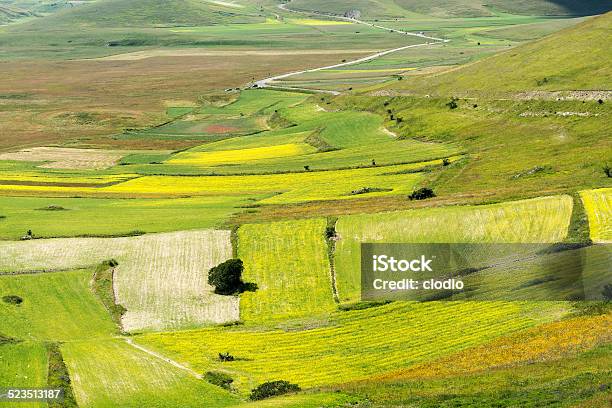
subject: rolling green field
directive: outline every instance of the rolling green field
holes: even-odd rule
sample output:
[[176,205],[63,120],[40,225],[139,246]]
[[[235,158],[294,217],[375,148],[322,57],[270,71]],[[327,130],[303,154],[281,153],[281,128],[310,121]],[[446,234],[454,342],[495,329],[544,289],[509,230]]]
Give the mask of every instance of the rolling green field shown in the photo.
[[[139,231],[149,233],[219,227],[231,214],[242,211],[240,207],[252,202],[244,197],[228,196],[181,198],[171,199],[114,199],[38,197],[0,197],[0,215],[5,216],[0,221],[0,239],[16,240],[31,229],[36,236],[42,238],[84,236],[120,236]],[[89,222],[102,214],[109,221],[92,224]],[[66,210],[44,210],[50,206],[62,207]]]
[[117,330],[107,316],[107,313],[102,304],[94,296],[90,289],[90,285],[92,274],[91,270],[73,271],[34,275],[0,276],[0,291],[3,296],[10,294],[17,295],[24,299],[23,304],[16,306],[0,303],[0,312],[1,316],[0,331],[24,340],[46,340],[67,341],[90,338],[108,337]]
[[[222,407],[236,404],[237,399],[228,392],[207,383],[178,368],[172,366],[164,361],[128,346],[123,340],[110,340],[91,342],[71,342],[62,347],[66,362],[73,380],[73,385],[79,406],[86,407],[140,407],[144,406],[153,407],[183,406],[188,407],[214,406]],[[103,389],[100,384],[107,384]]]
[[532,200],[482,206],[460,206],[452,208],[440,208],[340,217],[336,228],[340,237],[336,245],[335,260],[338,288],[341,301],[357,301],[360,293],[360,246],[362,242],[375,243],[414,242],[430,243],[482,242],[533,243],[558,242],[566,236],[572,209],[572,201],[569,196],[541,198]]
[[[608,89],[612,79],[608,70],[602,68],[599,62],[610,58],[610,49],[600,46],[607,36],[609,24],[612,14],[608,13],[598,17],[590,18],[578,25],[567,29],[561,32],[490,57],[479,63],[471,64],[444,75],[427,76],[410,81],[409,85],[404,84],[400,87],[409,89],[413,92],[426,93],[462,95],[467,93],[493,96],[529,90],[534,91],[554,91],[597,90]],[[545,49],[546,58],[539,58]],[[524,68],[516,69],[517,65]]]
[[[535,407],[599,408],[610,401],[610,366],[609,243],[612,239],[610,105],[609,6],[600,1],[347,0],[97,0],[88,2],[0,0],[0,247],[0,386],[64,386],[82,408],[141,407],[415,407]],[[476,267],[454,271],[469,285],[467,290],[391,301],[371,301],[361,291],[361,243],[527,244],[510,259],[503,249],[458,253],[453,266],[478,258]],[[245,265],[237,292],[223,297],[208,282],[209,269],[236,257]],[[302,390],[254,402],[249,393],[264,382],[279,380],[297,384]],[[55,404],[23,403],[24,408]],[[364,57],[400,48],[377,58]],[[299,72],[271,82],[266,79]]]
[[[0,381],[4,384],[10,384],[16,387],[39,387],[46,384],[47,376],[47,357],[45,347],[39,343],[31,343],[8,344],[0,344]],[[18,405],[28,408],[35,408],[46,407],[46,403],[29,402],[25,402]],[[0,402],[1,406],[8,406],[8,403]]]
[[[242,328],[212,329],[143,335],[137,338],[137,342],[170,356],[198,370],[219,369],[230,372],[235,379],[237,387],[243,392],[266,380],[285,379],[306,387],[351,381],[382,373],[394,367],[407,366],[471,346],[484,343],[498,336],[531,326],[563,310],[563,305],[546,303],[536,304],[471,302],[413,303],[397,302],[392,304],[358,311],[337,312],[318,323],[305,321],[303,329],[271,330],[263,331],[258,328]],[[238,358],[235,362],[221,363],[216,358],[219,352],[228,352]]]

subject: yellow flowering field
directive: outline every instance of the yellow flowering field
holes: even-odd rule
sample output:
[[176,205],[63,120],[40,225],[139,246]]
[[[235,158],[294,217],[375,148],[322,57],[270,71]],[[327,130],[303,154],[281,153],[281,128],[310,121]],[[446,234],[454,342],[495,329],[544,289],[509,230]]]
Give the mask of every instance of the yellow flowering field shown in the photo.
[[443,243],[478,242],[543,243],[560,241],[566,236],[572,211],[573,203],[571,196],[553,196],[520,201],[478,206],[461,206],[411,210],[374,214],[363,214],[340,217],[337,226],[340,239],[337,243],[335,257],[338,288],[341,301],[356,301],[360,291],[360,246],[361,242],[400,243],[438,242]]
[[246,292],[241,295],[241,317],[244,321],[275,319],[318,314],[335,310],[331,287],[330,268],[326,251],[326,244],[323,233],[327,222],[321,218],[262,224],[249,224],[241,226],[238,233],[239,250],[238,254],[245,264],[244,280],[258,284],[257,292]]
[[608,242],[612,241],[612,188],[604,188],[602,189],[583,191],[580,193],[589,221],[591,239],[596,242]]
[[[209,328],[169,333],[154,333],[137,336],[135,341],[189,366],[197,371],[222,370],[232,375],[239,390],[244,392],[265,381],[282,379],[298,384],[304,388],[352,381],[437,358],[491,341],[497,337],[525,329],[544,322],[550,321],[564,309],[563,305],[550,302],[436,302],[423,303],[395,302],[387,305],[361,310],[337,312],[315,324],[312,320],[304,321],[304,326],[286,330],[265,329],[260,326],[238,326],[226,328]],[[228,352],[237,358],[234,362],[219,362],[218,353]]]
[[206,152],[196,151],[188,151],[177,154],[165,163],[179,165],[204,166],[211,166],[223,164],[231,164],[255,161],[265,159],[294,156],[316,152],[315,148],[309,145],[302,143],[298,144],[294,143],[287,144],[232,150]]
[[[324,200],[347,199],[365,197],[374,197],[391,195],[410,194],[417,183],[423,179],[423,175],[419,173],[403,173],[403,172],[430,164],[436,164],[440,161],[426,162],[391,166],[329,171],[259,175],[186,177],[164,176],[146,176],[101,189],[102,192],[136,194],[160,194],[172,196],[207,195],[270,194],[270,197],[260,200],[261,204],[277,204]],[[366,194],[351,194],[351,192],[366,187],[380,189]]]
[[418,365],[409,369],[393,372],[377,378],[381,379],[402,379],[430,377],[440,377],[465,374],[492,368],[509,366],[521,363],[543,361],[561,358],[568,353],[578,353],[612,341],[612,314],[598,316],[580,317],[546,324],[506,337],[495,340],[493,342],[459,352],[430,363]]

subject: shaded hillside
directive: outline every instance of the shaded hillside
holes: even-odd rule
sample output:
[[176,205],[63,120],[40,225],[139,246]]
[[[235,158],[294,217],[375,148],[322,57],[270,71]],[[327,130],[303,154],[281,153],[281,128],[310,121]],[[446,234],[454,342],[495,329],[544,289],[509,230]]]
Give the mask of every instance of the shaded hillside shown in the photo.
[[[612,51],[609,46],[609,39],[612,33],[612,12],[602,16],[591,18],[585,22],[542,39],[501,53],[472,64],[439,74],[413,78],[409,81],[401,83],[399,87],[419,93],[428,93],[442,95],[458,95],[475,91],[492,95],[509,92],[524,91],[600,90],[612,90],[612,70],[607,62],[612,58]],[[399,83],[394,83],[392,87],[397,88]]]
[[21,18],[33,15],[29,11],[18,8],[11,6],[7,6],[0,3],[0,24],[5,24],[17,20]]
[[604,13],[611,9],[610,2],[603,0],[517,0],[513,1],[501,0],[490,0],[486,1],[476,0],[337,0],[333,1],[323,0],[293,0],[289,6],[296,9],[321,11],[337,14],[343,14],[350,10],[358,10],[363,18],[391,18],[406,17],[414,13],[422,14],[439,17],[463,17],[490,16],[497,12],[530,15],[591,15]]

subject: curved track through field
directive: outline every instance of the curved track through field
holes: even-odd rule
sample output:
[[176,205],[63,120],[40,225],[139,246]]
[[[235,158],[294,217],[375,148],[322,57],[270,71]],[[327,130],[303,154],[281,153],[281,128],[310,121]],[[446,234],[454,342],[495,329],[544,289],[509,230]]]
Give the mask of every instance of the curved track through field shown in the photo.
[[274,85],[273,82],[302,74],[343,67],[354,65],[376,59],[386,55],[412,48],[420,47],[440,43],[448,42],[451,40],[428,36],[424,34],[394,29],[386,27],[354,18],[338,16],[317,12],[305,12],[294,10],[287,8],[287,4],[281,4],[277,6],[283,11],[300,14],[316,14],[327,17],[358,24],[365,25],[403,35],[419,37],[429,41],[419,44],[414,44],[378,52],[374,54],[354,60],[332,65],[309,69],[291,72],[262,79],[254,82],[251,87],[301,91],[309,91],[337,95],[341,92],[331,90],[311,89],[307,89],[282,85]]

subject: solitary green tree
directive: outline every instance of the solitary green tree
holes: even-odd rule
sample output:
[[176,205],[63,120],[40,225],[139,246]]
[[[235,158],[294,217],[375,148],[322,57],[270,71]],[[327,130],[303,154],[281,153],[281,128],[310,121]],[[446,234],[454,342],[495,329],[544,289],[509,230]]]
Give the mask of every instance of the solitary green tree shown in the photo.
[[227,295],[232,295],[242,291],[244,287],[244,284],[242,280],[242,273],[244,269],[243,262],[239,259],[230,259],[210,269],[208,275],[208,283],[216,288],[214,291],[216,294]]

